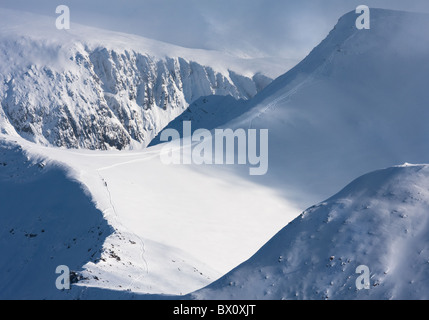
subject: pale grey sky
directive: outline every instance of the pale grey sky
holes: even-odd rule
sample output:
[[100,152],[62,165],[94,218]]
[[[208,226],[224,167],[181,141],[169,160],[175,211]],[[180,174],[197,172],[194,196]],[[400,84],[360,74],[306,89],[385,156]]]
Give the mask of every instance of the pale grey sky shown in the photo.
[[62,3],[70,7],[72,23],[75,22],[107,29],[135,34],[187,47],[210,49],[221,49],[233,52],[263,57],[269,56],[300,59],[322,40],[332,28],[340,16],[362,4],[372,7],[424,12],[429,12],[429,0],[357,0],[204,0],[37,0],[1,0],[0,7],[33,12],[46,15],[55,16],[55,8]]

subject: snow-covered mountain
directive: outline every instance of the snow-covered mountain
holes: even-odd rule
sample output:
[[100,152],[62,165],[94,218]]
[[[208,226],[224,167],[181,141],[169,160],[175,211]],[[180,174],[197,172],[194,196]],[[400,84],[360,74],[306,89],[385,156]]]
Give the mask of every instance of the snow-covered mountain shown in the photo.
[[[0,212],[5,223],[1,230],[0,240],[24,247],[18,260],[10,247],[4,267],[16,276],[6,289],[7,296],[25,296],[25,292],[42,284],[32,281],[30,270],[44,264],[47,255],[53,256],[53,265],[62,263],[64,244],[70,244],[77,259],[68,263],[84,277],[72,290],[70,297],[100,297],[101,292],[121,296],[128,290],[137,294],[184,294],[205,286],[250,257],[280,229],[287,226],[252,258],[211,286],[194,294],[191,298],[263,299],[300,298],[424,298],[429,295],[421,284],[427,277],[427,217],[429,168],[423,165],[395,167],[362,177],[332,198],[308,210],[294,222],[288,225],[304,208],[331,195],[351,180],[367,172],[406,162],[429,163],[428,91],[429,75],[429,17],[425,15],[372,9],[371,30],[356,30],[354,12],[344,15],[329,36],[296,67],[270,84],[250,101],[245,101],[268,82],[263,76],[253,76],[258,71],[230,57],[220,59],[218,53],[180,48],[137,37],[76,26],[66,33],[54,29],[54,21],[32,18],[27,21],[8,14],[3,18],[22,22],[1,28],[0,52],[9,52],[2,63],[0,137],[17,142],[23,149],[0,148],[7,166],[0,167],[1,198],[10,210]],[[190,109],[169,126],[179,128],[182,120],[192,120],[193,129],[218,127],[270,129],[269,170],[267,176],[249,177],[248,166],[169,166],[162,162],[163,146],[157,145],[141,150],[74,150],[43,147],[52,144],[73,148],[102,149],[144,146],[175,116],[179,115],[189,103]],[[85,212],[94,213],[93,217],[70,222],[71,231],[41,242],[50,225],[44,223],[52,211],[68,215],[71,197],[55,203],[44,197],[28,222],[23,222],[25,210],[13,217],[20,206],[31,208],[31,202],[17,203],[7,189],[36,198],[30,193],[69,184],[71,180],[81,183],[70,185],[70,195],[79,199],[78,218]],[[152,85],[155,107],[144,110],[143,81],[137,86],[140,73],[159,77]],[[357,265],[368,265],[372,275],[370,291],[355,291]],[[35,184],[14,185],[15,172],[36,178]],[[146,116],[142,131],[137,130],[139,116],[133,116],[133,110]],[[219,75],[226,87],[211,86],[212,75]],[[87,232],[99,227],[106,231],[99,237],[87,237]],[[47,273],[39,276],[45,285],[50,285],[53,275]],[[166,95],[184,103],[162,105]],[[47,287],[44,297],[59,297]],[[200,78],[207,76],[207,85],[196,85]],[[183,73],[189,69],[189,92]],[[141,144],[131,136],[143,133]],[[49,176],[50,169],[55,171],[59,182]],[[54,108],[50,101],[67,102]],[[154,70],[142,62],[152,60]],[[90,257],[95,251],[100,259],[95,261]],[[96,218],[100,213],[107,222]],[[27,67],[25,61],[36,61]]]
[[[217,127],[269,129],[269,170],[266,176],[258,177],[257,181],[282,191],[286,198],[295,199],[306,207],[327,197],[356,177],[371,171],[404,163],[429,163],[429,127],[426,122],[429,117],[429,91],[427,87],[429,80],[429,24],[428,14],[409,13],[371,8],[371,30],[358,30],[355,25],[358,14],[351,12],[343,16],[327,37],[297,66],[274,81],[248,102],[239,102],[232,110],[239,110],[242,114],[238,117],[233,113],[211,111],[210,102],[193,107],[192,113],[184,113],[169,126],[181,127],[178,121],[191,119],[193,131],[199,128],[213,129]],[[237,167],[237,174],[248,175],[247,168]]]
[[[251,110],[230,126],[260,128],[270,128],[270,171],[266,178],[271,185],[275,179],[280,187],[307,195],[306,201],[317,202],[331,195],[351,180],[368,172],[402,163],[429,163],[429,127],[425,121],[429,116],[429,92],[426,87],[429,82],[429,25],[429,15],[376,9],[371,9],[371,30],[359,30],[354,26],[358,15],[353,12],[344,15],[325,40],[318,46],[295,68],[277,79],[251,102]],[[311,200],[311,193],[317,196]]]
[[[194,293],[193,298],[200,299],[219,299],[223,300],[236,299],[337,299],[341,300],[368,299],[429,299],[429,165],[404,165],[374,172],[360,177],[330,199],[310,208],[281,231],[250,259],[222,278],[201,291]],[[358,290],[356,283],[361,281],[362,271],[356,272],[357,266],[365,266],[369,268],[369,289]]]
[[271,80],[259,73],[250,59],[241,59],[218,52],[183,48],[135,36],[96,29],[73,24],[70,30],[56,30],[55,19],[0,9],[0,113],[2,130],[18,134],[27,139],[41,144],[67,148],[106,149],[123,149],[133,147],[145,147],[160,130],[201,96],[218,95],[222,96],[229,95],[236,99],[250,99]]

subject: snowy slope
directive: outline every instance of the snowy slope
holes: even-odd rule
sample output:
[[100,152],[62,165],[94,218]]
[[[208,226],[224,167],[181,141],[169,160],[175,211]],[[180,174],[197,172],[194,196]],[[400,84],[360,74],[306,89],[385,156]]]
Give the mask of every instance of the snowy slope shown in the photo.
[[[0,246],[2,251],[0,285],[0,299],[76,299],[90,288],[95,288],[110,296],[115,296],[114,291],[119,292],[178,294],[184,294],[205,286],[221,275],[188,253],[173,246],[167,241],[156,242],[148,236],[135,233],[121,214],[121,206],[114,207],[116,198],[109,191],[108,184],[97,171],[86,172],[82,165],[71,168],[62,162],[54,161],[34,152],[27,152],[15,143],[1,139],[0,148],[0,191],[1,211]],[[55,281],[58,276],[54,271],[58,265],[66,265],[81,278],[72,291],[61,292],[55,288]],[[147,224],[149,230],[155,222],[143,221],[141,225]],[[91,191],[82,182],[89,182],[92,178]],[[163,229],[159,228],[151,231],[163,234]],[[79,157],[69,158],[76,163]],[[90,158],[92,164],[97,163],[94,158]],[[134,212],[137,218],[142,213]]]
[[[361,177],[350,184],[340,192],[328,200],[310,208],[283,229],[254,256],[221,279],[193,295],[197,299],[348,299],[429,299],[429,165],[404,165],[374,172]],[[362,264],[370,269],[370,290],[357,290],[356,281],[360,274],[356,274],[356,268]]]
[[[162,146],[140,151],[110,151],[66,150],[41,146],[17,137],[16,140],[30,159],[42,159],[47,163],[53,162],[60,165],[70,178],[81,183],[89,194],[94,206],[113,229],[106,239],[98,239],[94,245],[100,246],[103,259],[95,261],[90,259],[84,264],[77,262],[85,279],[78,284],[92,289],[85,293],[87,297],[96,298],[101,294],[110,297],[115,295],[104,290],[116,290],[121,297],[128,290],[137,294],[164,294],[179,295],[188,293],[204,287],[247,259],[286,224],[298,215],[300,211],[293,203],[286,201],[273,190],[236,177],[234,173],[209,167],[165,165],[160,159]],[[15,208],[2,213],[7,217],[14,214]],[[8,267],[12,269],[16,259],[9,259]],[[72,296],[85,294],[81,291],[73,291]],[[17,216],[15,224],[19,225],[22,216]],[[8,229],[0,238],[8,235]],[[68,202],[64,202],[66,212]],[[39,260],[33,256],[35,263]],[[63,210],[59,204],[58,210]],[[43,190],[42,185],[37,188]]]
[[73,24],[70,30],[56,30],[54,18],[0,9],[0,16],[0,104],[1,130],[15,131],[28,140],[43,144],[69,148],[106,149],[121,149],[146,146],[161,129],[201,96],[216,95],[230,95],[236,99],[250,99],[267,84],[266,79],[259,74],[260,70],[249,60],[241,59],[218,52],[183,48],[135,36],[96,29]]
[[78,183],[69,179],[61,168],[37,158],[29,159],[18,146],[2,141],[0,145],[0,221],[0,246],[1,250],[0,269],[0,299],[38,299],[58,297],[67,298],[67,294],[61,292],[54,287],[57,276],[55,272],[57,265],[67,265],[73,271],[79,272],[86,262],[99,260],[102,255],[102,245],[105,239],[113,230],[103,218],[102,213],[95,208],[87,194]]
[[[166,297],[140,295],[144,293],[187,293],[210,283],[217,276],[208,267],[190,256],[189,251],[212,264],[219,258],[218,266],[229,264],[237,253],[243,255],[243,247],[258,246],[254,239],[264,240],[262,234],[270,234],[289,208],[271,194],[258,188],[254,190],[243,181],[228,184],[226,179],[216,188],[217,176],[208,182],[208,171],[202,171],[208,197],[183,182],[195,183],[199,179],[194,168],[179,170],[163,166],[155,171],[158,156],[155,151],[129,154],[118,153],[107,155],[96,152],[57,150],[50,156],[75,165],[73,170],[39,156],[46,149],[33,145],[25,146],[29,153],[10,143],[1,143],[0,196],[2,204],[0,237],[2,253],[1,297],[5,299],[18,298],[58,298],[65,299],[88,298],[161,299]],[[357,179],[335,196],[309,209],[282,230],[249,260],[218,281],[187,298],[198,299],[429,299],[427,287],[429,252],[428,242],[429,165],[405,165],[375,172]],[[70,291],[55,290],[55,267],[64,263],[85,278]],[[371,290],[357,291],[355,285],[357,265],[367,265],[371,271]],[[240,187],[252,192],[242,216],[238,213],[244,202],[238,199],[235,205],[232,198],[240,194]],[[211,203],[213,214],[199,212],[213,194],[217,194],[228,203],[224,207],[216,198]],[[143,163],[148,167],[141,172],[150,187],[139,186],[137,174]],[[174,213],[158,198],[173,194]],[[87,182],[94,204],[79,184],[70,180],[75,178]],[[258,218],[262,198],[266,199],[266,205],[275,207]],[[121,174],[129,180],[129,185],[119,185]],[[156,177],[162,176],[162,182],[153,179],[147,174],[151,169]],[[140,204],[135,200],[139,195],[144,199]],[[234,210],[222,212],[229,207]]]
[[[294,199],[306,207],[329,196],[353,178],[368,172],[400,163],[429,163],[429,127],[426,120],[429,116],[429,92],[426,87],[429,82],[429,15],[376,9],[371,9],[371,30],[359,30],[354,26],[358,15],[353,12],[344,15],[327,37],[297,66],[274,81],[255,97],[237,108],[243,115],[238,116],[212,112],[203,105],[193,114],[185,113],[170,125],[180,127],[177,121],[192,119],[194,131],[200,127],[212,129],[210,122],[225,128],[240,128],[269,129],[269,170],[266,176],[257,178],[256,182],[279,189],[287,199]],[[237,167],[237,174],[249,178],[247,168]]]
[[[376,169],[404,162],[427,163],[429,127],[425,124],[429,109],[429,28],[428,16],[372,9],[372,30],[359,32],[354,26],[356,16],[353,12],[344,16],[330,34],[300,65],[276,80],[247,104],[241,95],[253,86],[251,79],[254,73],[236,72],[249,78],[235,82],[236,77],[225,68],[228,59],[215,63],[217,54],[168,46],[136,37],[97,31],[97,41],[88,30],[77,28],[59,35],[48,21],[45,34],[37,34],[44,22],[39,21],[38,28],[3,27],[3,50],[13,48],[23,54],[11,55],[15,61],[7,61],[1,65],[7,72],[2,75],[12,74],[28,60],[24,53],[37,57],[36,67],[28,68],[16,79],[18,91],[9,89],[14,88],[14,81],[0,81],[0,90],[6,93],[0,107],[1,135],[15,139],[32,158],[58,162],[67,171],[67,176],[80,182],[88,191],[96,211],[101,213],[113,229],[102,244],[91,240],[91,247],[101,248],[105,260],[95,262],[81,253],[75,267],[88,279],[80,284],[94,288],[86,292],[90,296],[99,289],[119,290],[118,295],[124,296],[123,292],[185,294],[207,285],[253,255],[274,234],[307,206],[332,194],[352,178]],[[298,298],[337,298],[334,289],[343,290],[345,298],[401,297],[402,294],[425,298],[426,292],[417,284],[426,277],[422,264],[427,257],[426,240],[415,225],[417,220],[425,228],[426,166],[394,168],[362,178],[349,195],[346,191],[315,208],[320,214],[305,214],[266,245],[259,253],[232,274],[194,296],[198,298],[292,298],[298,292]],[[26,134],[26,123],[32,131],[42,132],[36,140],[42,144],[54,143],[47,138],[51,133],[61,146],[105,149],[115,147],[133,146],[130,132],[135,125],[126,125],[122,106],[133,106],[129,93],[134,92],[129,81],[140,72],[127,68],[127,61],[145,53],[160,65],[181,61],[178,56],[191,66],[191,61],[200,61],[198,74],[211,73],[203,65],[208,65],[238,92],[233,98],[206,96],[219,93],[207,93],[198,86],[201,95],[188,112],[170,125],[180,128],[180,120],[192,119],[193,126],[270,129],[270,167],[267,176],[249,178],[247,166],[169,166],[161,163],[162,145],[138,151],[65,150],[46,147],[23,140],[15,131],[21,124],[25,130],[18,133],[33,141],[33,136]],[[354,292],[354,270],[357,264],[368,264],[379,287],[388,288],[381,294],[380,291]],[[142,130],[151,137],[144,146],[169,120],[173,111],[157,107],[145,111],[156,130]],[[414,265],[401,264],[396,254],[377,245],[365,251],[359,244],[386,243],[388,250],[405,245],[402,252],[417,262]],[[415,278],[410,275],[413,292],[395,285],[396,272],[417,270]],[[60,107],[51,118],[48,101],[70,100],[75,109]],[[50,92],[51,80],[46,79],[37,66],[59,71],[54,78],[55,97]],[[172,84],[173,92],[183,93],[182,99],[189,91],[176,91],[178,77],[161,84]],[[87,125],[89,122],[75,119],[92,119],[88,131],[77,125]],[[95,103],[102,94],[107,108]],[[342,225],[349,215],[358,222]],[[401,209],[414,212],[409,220]],[[12,123],[10,113],[15,113],[18,123]],[[1,240],[11,236],[5,228]],[[70,56],[74,64],[73,70],[68,70]],[[113,109],[108,101],[120,101]],[[408,234],[395,232],[408,227]],[[172,57],[165,58],[162,52],[170,52]],[[342,227],[355,237],[348,238]],[[27,33],[16,41],[16,34]],[[117,76],[108,77],[107,69]],[[368,209],[358,216],[359,208]],[[349,199],[353,205],[338,199]],[[380,195],[378,190],[390,190]],[[24,217],[18,216],[15,225]]]
[[[226,119],[233,119],[241,115],[247,111],[247,107],[246,100],[237,100],[229,96],[209,96],[205,97],[201,97],[190,105],[183,113],[168,124],[163,130],[174,129],[178,132],[181,138],[183,138],[183,121],[191,121],[192,125],[191,130],[192,134],[197,130],[203,128],[208,130],[212,130],[225,124]],[[154,146],[163,143],[160,141],[162,130],[151,142],[148,147]]]

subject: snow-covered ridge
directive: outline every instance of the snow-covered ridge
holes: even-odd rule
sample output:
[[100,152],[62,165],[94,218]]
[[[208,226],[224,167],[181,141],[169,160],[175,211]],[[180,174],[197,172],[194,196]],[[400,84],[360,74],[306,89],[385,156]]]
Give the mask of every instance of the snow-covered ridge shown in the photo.
[[114,231],[103,218],[102,213],[96,209],[87,193],[79,183],[69,177],[62,165],[40,157],[30,157],[18,145],[0,140],[0,199],[1,203],[0,218],[0,246],[2,250],[0,285],[0,299],[44,299],[62,296],[55,286],[55,268],[59,265],[67,264],[73,271],[79,271],[86,262],[99,260],[103,251],[102,246],[105,238]]
[[236,99],[249,99],[265,86],[268,78],[248,68],[249,62],[216,52],[183,48],[135,36],[112,32],[76,25],[67,31],[55,29],[55,19],[0,9],[0,114],[2,131],[11,134],[18,134],[29,140],[46,145],[71,148],[103,149],[120,149],[146,146],[157,133],[173,119],[179,115],[193,102],[201,96],[218,95],[230,95]]
[[[344,15],[326,38],[301,62],[294,68],[274,81],[247,103],[241,116],[221,125],[230,128],[239,128],[270,129],[270,170],[264,178],[269,185],[277,184],[284,190],[304,194],[307,206],[328,196],[353,178],[374,170],[406,162],[429,163],[429,132],[426,120],[429,116],[429,92],[426,87],[429,82],[429,31],[429,15],[377,9],[371,9],[371,30],[358,30],[354,24],[358,15],[354,11]],[[198,123],[193,123],[193,128],[198,128]]]
[[[82,150],[76,151],[50,148],[31,143],[18,137],[16,142],[1,138],[0,143],[0,245],[2,249],[1,269],[5,271],[0,276],[0,299],[58,299],[77,299],[90,288],[119,295],[110,290],[117,290],[144,293],[170,293],[179,294],[193,291],[206,285],[219,274],[187,253],[165,243],[160,243],[132,231],[119,216],[122,206],[115,206],[115,194],[110,192],[110,179],[105,179],[105,173],[94,170],[85,171],[85,166],[76,165],[86,154],[95,156],[89,163],[96,165],[108,158],[105,154],[118,155],[118,152],[107,152]],[[57,290],[55,286],[55,268],[60,265],[67,265],[74,274],[72,290]],[[46,156],[34,150],[44,150],[73,159],[74,167],[63,161]],[[150,224],[153,219],[145,219],[145,225]],[[158,228],[153,233],[162,233],[162,229]],[[144,213],[137,210],[136,217]],[[140,208],[145,206],[140,202]]]
[[[208,287],[194,294],[194,298],[203,299],[343,299],[349,300],[362,299],[429,299],[429,291],[427,281],[429,273],[429,165],[415,165],[413,166],[400,166],[377,171],[363,176],[354,181],[335,196],[309,209],[283,229],[249,260],[218,281]],[[367,265],[370,272],[369,279],[370,289],[357,289],[356,282],[360,274],[356,272],[357,266]]]

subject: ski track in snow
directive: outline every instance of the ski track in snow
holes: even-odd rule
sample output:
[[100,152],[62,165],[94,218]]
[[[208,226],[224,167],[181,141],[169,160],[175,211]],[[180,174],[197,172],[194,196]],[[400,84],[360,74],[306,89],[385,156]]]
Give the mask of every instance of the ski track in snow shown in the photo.
[[[108,195],[111,208],[114,214],[115,226],[119,227],[123,230],[127,231],[128,233],[133,235],[139,240],[140,250],[141,251],[140,256],[143,262],[146,267],[146,274],[149,274],[149,267],[144,255],[145,255],[145,246],[144,242],[140,236],[133,232],[128,228],[125,226],[120,222],[120,218],[118,213],[113,202],[112,196],[109,188],[108,183],[105,178],[101,175],[100,170],[103,170],[98,168],[97,172],[99,176],[106,188]],[[143,274],[138,277],[134,279],[129,283],[127,287],[131,290],[133,289],[133,284],[140,280],[145,275]]]

